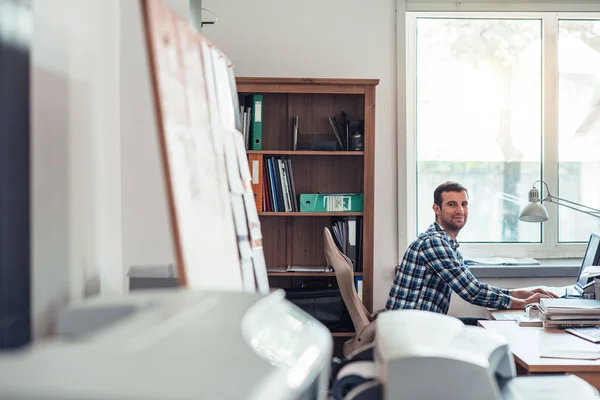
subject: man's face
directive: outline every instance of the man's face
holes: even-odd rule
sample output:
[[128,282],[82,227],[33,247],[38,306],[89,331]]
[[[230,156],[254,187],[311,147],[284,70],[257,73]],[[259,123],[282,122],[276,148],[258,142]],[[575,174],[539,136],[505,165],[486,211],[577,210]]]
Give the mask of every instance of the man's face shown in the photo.
[[451,191],[441,193],[442,205],[441,207],[434,203],[433,208],[436,215],[436,220],[446,231],[458,233],[464,226],[466,224],[468,216],[468,202],[467,193],[464,191],[459,192]]

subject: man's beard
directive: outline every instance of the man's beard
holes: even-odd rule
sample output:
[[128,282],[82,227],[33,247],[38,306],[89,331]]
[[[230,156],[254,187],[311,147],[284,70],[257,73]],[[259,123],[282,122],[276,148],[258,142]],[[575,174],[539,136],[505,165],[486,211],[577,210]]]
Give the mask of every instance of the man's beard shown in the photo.
[[459,231],[464,227],[467,221],[466,217],[463,217],[463,219],[462,223],[459,223],[455,222],[453,218],[445,219],[442,220],[443,223],[446,229],[458,232]]

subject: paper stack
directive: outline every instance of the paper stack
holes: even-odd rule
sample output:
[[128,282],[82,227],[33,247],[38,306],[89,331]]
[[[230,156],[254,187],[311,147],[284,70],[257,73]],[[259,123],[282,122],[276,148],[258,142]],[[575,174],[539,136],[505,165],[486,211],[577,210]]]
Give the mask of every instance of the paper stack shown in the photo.
[[588,326],[600,326],[600,300],[559,298],[555,299],[544,298],[540,300],[540,317],[544,327],[565,329],[564,328]]

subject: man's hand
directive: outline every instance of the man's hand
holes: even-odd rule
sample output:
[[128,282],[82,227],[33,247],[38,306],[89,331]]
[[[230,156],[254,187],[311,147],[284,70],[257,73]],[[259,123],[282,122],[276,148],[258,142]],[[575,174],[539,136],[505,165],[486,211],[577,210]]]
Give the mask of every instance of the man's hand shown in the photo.
[[535,293],[530,296],[526,298],[517,298],[513,297],[513,298],[510,309],[524,309],[525,306],[532,303],[537,303],[542,298],[550,298],[550,296],[544,293]]
[[545,295],[542,297],[555,298],[560,297],[553,293],[548,291],[541,287],[529,289],[515,289],[511,290],[512,297],[519,299],[527,299],[536,294]]

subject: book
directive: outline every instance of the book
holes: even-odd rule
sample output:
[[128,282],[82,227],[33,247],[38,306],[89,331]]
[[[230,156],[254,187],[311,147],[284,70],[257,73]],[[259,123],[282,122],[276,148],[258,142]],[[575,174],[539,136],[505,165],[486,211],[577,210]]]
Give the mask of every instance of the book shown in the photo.
[[588,299],[549,298],[542,298],[540,301],[540,309],[543,314],[587,314],[600,315],[600,300]]

